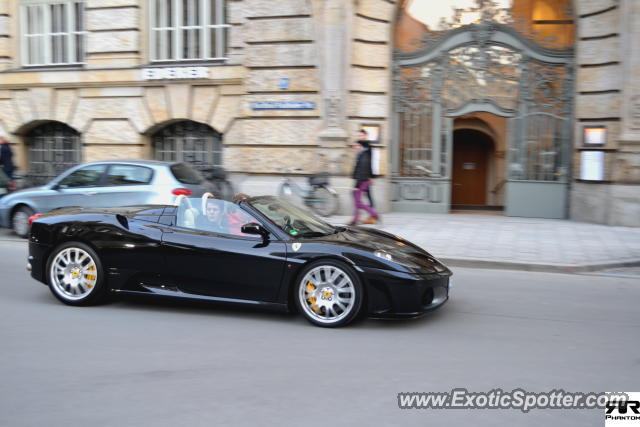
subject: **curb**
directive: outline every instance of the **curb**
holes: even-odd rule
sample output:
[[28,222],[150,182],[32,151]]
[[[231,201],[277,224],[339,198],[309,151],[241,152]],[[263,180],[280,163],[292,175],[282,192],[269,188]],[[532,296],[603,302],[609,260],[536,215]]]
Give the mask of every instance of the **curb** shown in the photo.
[[627,261],[593,264],[565,265],[502,261],[497,261],[466,258],[449,258],[436,256],[436,259],[440,260],[447,266],[467,268],[497,269],[522,271],[560,273],[573,274],[591,272],[615,268],[632,267],[640,266],[640,259]]

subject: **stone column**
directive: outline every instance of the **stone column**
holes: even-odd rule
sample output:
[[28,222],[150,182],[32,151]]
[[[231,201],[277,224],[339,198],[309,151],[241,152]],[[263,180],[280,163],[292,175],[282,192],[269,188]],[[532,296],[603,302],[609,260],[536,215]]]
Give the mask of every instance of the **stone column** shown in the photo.
[[640,40],[640,3],[636,0],[622,0],[621,5],[622,11],[621,15],[623,20],[621,32],[622,40],[622,51],[621,58],[624,58],[623,79],[623,96],[622,129],[620,139],[626,146],[629,143],[640,146],[640,46],[637,41]]
[[614,180],[623,185],[614,185],[611,189],[612,199],[615,203],[613,211],[610,216],[612,223],[623,225],[640,226],[640,43],[640,2],[636,0],[621,0],[621,57],[623,61],[621,129],[614,167]]
[[319,9],[319,15],[317,36],[320,42],[319,79],[322,83],[323,123],[322,129],[318,135],[319,142],[318,153],[319,169],[335,175],[347,174],[348,170],[345,153],[348,139],[345,110],[346,100],[346,77],[347,69],[346,60],[349,56],[348,47],[348,26],[350,14],[350,1],[338,0],[326,0],[316,5]]

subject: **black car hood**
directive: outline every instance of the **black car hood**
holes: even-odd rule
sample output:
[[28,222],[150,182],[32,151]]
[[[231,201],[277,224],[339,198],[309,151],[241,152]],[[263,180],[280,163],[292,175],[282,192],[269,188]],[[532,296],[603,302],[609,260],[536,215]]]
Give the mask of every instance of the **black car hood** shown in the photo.
[[445,270],[446,268],[430,254],[426,251],[418,246],[398,236],[383,231],[370,228],[358,227],[344,227],[339,232],[316,239],[328,243],[332,243],[353,248],[372,253],[379,251],[383,251],[391,255],[394,261],[407,266],[418,268],[431,267],[435,267],[435,271]]

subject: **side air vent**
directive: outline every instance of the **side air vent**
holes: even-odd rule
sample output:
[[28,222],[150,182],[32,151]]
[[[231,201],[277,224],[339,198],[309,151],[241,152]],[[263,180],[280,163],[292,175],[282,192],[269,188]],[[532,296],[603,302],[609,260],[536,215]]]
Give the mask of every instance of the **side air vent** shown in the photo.
[[129,228],[128,221],[127,217],[124,216],[120,214],[117,214],[116,217],[118,221],[123,227],[127,229]]

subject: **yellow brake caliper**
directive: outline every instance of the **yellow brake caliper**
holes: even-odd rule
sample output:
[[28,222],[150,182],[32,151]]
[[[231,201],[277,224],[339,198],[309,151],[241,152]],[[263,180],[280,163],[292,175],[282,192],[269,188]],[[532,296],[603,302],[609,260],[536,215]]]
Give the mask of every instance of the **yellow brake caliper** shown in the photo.
[[321,309],[316,303],[316,298],[312,296],[313,292],[316,288],[309,280],[306,285],[306,289],[307,299],[308,302],[311,306],[312,310],[318,314],[321,314]]
[[[97,277],[96,276],[94,273],[95,273],[96,268],[92,266],[91,266],[87,269],[87,273],[85,274],[85,278],[88,280],[95,281]],[[86,283],[85,286],[89,288],[92,288],[93,286],[94,285],[90,283]]]

